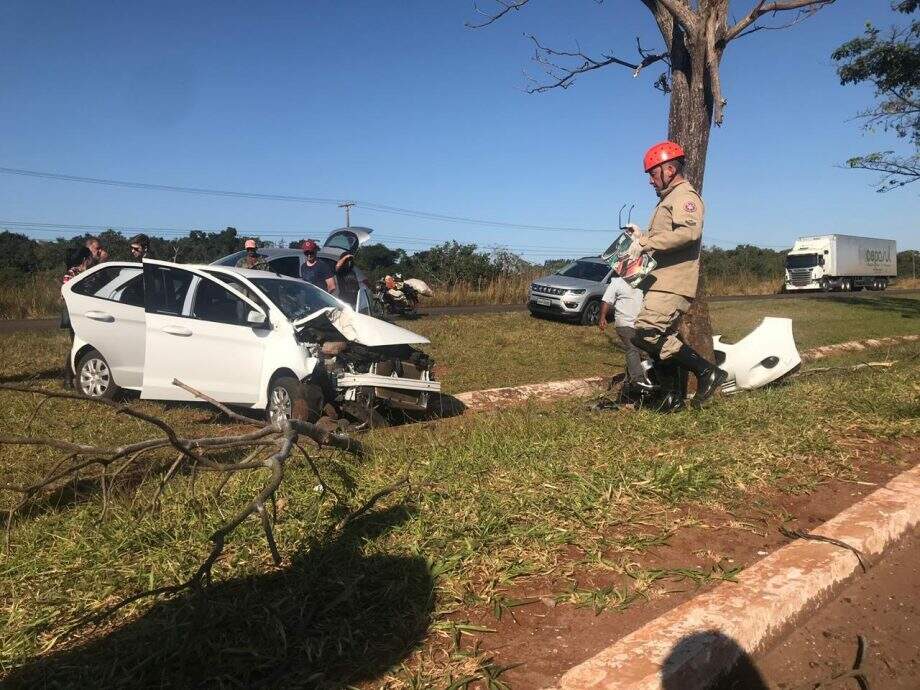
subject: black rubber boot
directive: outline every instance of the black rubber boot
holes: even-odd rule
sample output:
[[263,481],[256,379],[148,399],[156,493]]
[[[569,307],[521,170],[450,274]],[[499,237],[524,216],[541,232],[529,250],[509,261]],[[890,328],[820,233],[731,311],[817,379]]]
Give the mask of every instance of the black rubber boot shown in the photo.
[[697,380],[697,390],[691,404],[698,409],[714,394],[727,378],[727,373],[702,357],[694,350],[684,343],[680,349],[671,359],[693,372]]
[[663,361],[656,364],[662,384],[662,395],[658,409],[659,412],[667,413],[680,411],[685,408],[686,388],[686,371],[675,362]]

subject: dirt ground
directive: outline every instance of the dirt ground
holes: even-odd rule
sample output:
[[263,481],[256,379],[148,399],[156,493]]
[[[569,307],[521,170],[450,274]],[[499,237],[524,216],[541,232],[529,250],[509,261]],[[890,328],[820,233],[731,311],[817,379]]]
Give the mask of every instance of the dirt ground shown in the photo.
[[[513,616],[505,614],[499,622],[492,617],[470,620],[497,632],[483,636],[480,646],[494,656],[499,664],[520,664],[500,676],[511,688],[534,689],[553,684],[566,671],[664,612],[715,585],[695,586],[691,580],[658,582],[656,595],[640,600],[620,611],[611,606],[598,614],[589,606],[556,605],[548,593],[557,593],[572,585],[567,582],[549,580],[510,590],[507,595],[518,599],[531,598],[536,602],[513,609]],[[919,442],[882,443],[873,452],[897,458],[899,463],[881,463],[866,457],[861,464],[857,481],[829,481],[808,495],[766,494],[744,511],[731,514],[697,511],[692,515],[701,525],[681,529],[666,542],[635,558],[643,568],[700,568],[707,570],[719,562],[725,567],[748,566],[789,542],[777,531],[780,524],[809,531],[873,491],[906,468],[920,462]],[[627,585],[628,579],[613,572],[585,566],[573,572],[580,590]],[[905,578],[901,591],[913,586],[913,615],[920,606],[917,588],[920,584],[920,554],[914,553],[913,578]],[[828,640],[841,646],[830,661],[855,656],[855,635],[844,644],[832,637]],[[803,654],[804,664],[816,658]],[[916,687],[920,685],[893,685],[889,687]],[[870,632],[870,623],[860,626]]]
[[[920,530],[893,548],[864,575],[858,575],[831,601],[766,654],[755,657],[754,664],[769,687],[784,689],[811,687],[853,667],[856,655],[858,634],[866,640],[866,649],[861,667],[872,690],[915,690],[920,687]],[[859,687],[853,678],[821,686],[840,690]],[[749,682],[735,687],[752,687]]]

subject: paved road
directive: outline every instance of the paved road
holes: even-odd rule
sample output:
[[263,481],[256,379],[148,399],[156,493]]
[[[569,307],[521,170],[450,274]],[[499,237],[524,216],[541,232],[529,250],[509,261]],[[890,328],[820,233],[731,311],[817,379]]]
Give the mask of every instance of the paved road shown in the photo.
[[[827,293],[755,295],[713,296],[709,298],[710,303],[758,300],[773,300],[815,298],[839,299],[856,297],[873,299],[891,295],[899,296],[920,295],[920,290],[889,290],[882,292]],[[512,304],[510,305],[475,305],[423,308],[420,312],[419,317],[494,313],[526,311],[526,304]],[[59,324],[59,318],[52,319],[0,320],[0,333],[45,331],[57,328]]]

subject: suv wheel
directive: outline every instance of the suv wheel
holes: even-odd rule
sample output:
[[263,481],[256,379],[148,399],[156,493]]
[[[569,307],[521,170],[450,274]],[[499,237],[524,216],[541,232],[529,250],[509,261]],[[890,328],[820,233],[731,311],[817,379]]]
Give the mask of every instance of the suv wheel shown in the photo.
[[600,300],[594,299],[588,301],[582,312],[580,321],[582,325],[594,326],[598,323],[600,310]]
[[108,364],[102,354],[95,350],[91,350],[82,356],[78,363],[76,371],[76,386],[81,395],[91,398],[113,399],[122,389],[115,383]]

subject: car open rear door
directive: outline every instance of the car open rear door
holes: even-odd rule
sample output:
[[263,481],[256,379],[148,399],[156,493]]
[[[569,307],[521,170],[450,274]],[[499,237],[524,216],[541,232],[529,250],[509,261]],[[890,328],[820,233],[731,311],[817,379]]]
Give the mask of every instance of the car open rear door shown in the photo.
[[[189,267],[158,261],[144,261],[144,274],[146,301],[146,346],[142,398],[167,400],[197,400],[196,396],[171,383],[176,379],[222,402],[253,405],[259,398],[265,349],[271,330],[266,309],[213,276]],[[266,314],[266,323],[259,326],[248,323],[247,318],[251,310]]]

